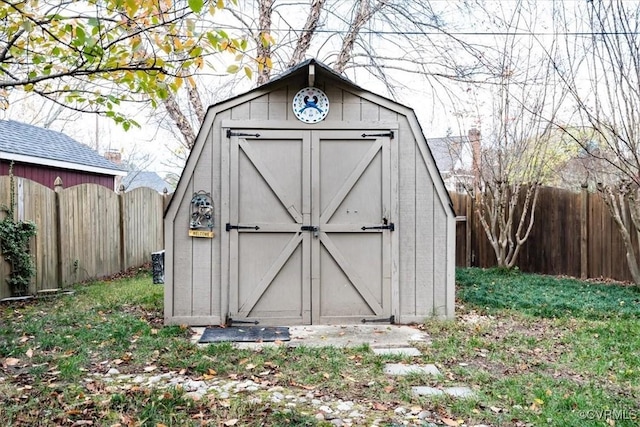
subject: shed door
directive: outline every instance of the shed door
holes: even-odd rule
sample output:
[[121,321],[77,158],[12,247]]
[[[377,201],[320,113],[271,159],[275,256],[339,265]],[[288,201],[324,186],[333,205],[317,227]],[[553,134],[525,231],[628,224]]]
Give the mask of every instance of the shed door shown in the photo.
[[364,320],[388,320],[391,314],[391,233],[393,229],[390,205],[390,140],[388,135],[375,132],[351,131],[268,131],[231,131],[230,156],[230,222],[226,227],[229,234],[229,305],[230,317],[237,321],[258,321],[262,324],[358,323]]

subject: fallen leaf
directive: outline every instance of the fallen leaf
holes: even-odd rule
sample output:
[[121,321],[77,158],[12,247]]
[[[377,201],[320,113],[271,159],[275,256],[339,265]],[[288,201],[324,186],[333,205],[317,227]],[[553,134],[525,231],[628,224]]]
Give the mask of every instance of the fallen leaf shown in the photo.
[[157,330],[159,329],[151,329],[150,332],[151,335],[157,335],[159,331]]
[[248,365],[244,368],[247,370],[251,370],[255,368],[257,366],[254,364],[246,364]]
[[500,408],[493,406],[489,406],[490,410],[496,413],[499,413],[503,411],[502,408]]
[[376,402],[373,404],[373,408],[376,410],[382,411],[386,411],[390,408],[388,406],[378,402]]
[[14,358],[6,358],[3,364],[6,366],[12,367],[17,365],[20,363],[20,359]]
[[326,373],[323,373],[323,377],[326,379],[329,379],[330,378],[330,374]]
[[30,339],[28,336],[23,336],[19,341],[20,343],[24,343]]
[[119,365],[123,363],[124,361],[121,359],[115,359],[111,362],[115,364],[115,365]]
[[208,370],[208,374],[213,376],[217,375],[217,371],[216,371],[213,369],[209,368]]
[[25,353],[28,358],[32,358],[34,352],[32,348],[30,348],[25,352],[27,353]]
[[151,372],[157,369],[157,367],[153,365],[149,365],[151,366],[146,366],[144,369],[145,372]]
[[238,423],[238,419],[231,419],[224,422],[225,427],[226,426],[233,426],[237,424]]
[[459,426],[459,425],[458,421],[448,418],[444,417],[440,419],[443,422],[448,426],[455,427]]
[[389,393],[394,390],[394,387],[392,386],[386,386],[384,389],[385,392]]

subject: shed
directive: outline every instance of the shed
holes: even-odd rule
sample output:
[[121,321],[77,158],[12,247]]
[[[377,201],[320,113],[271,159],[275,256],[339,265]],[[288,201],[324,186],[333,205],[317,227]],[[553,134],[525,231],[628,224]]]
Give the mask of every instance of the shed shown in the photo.
[[172,200],[165,212],[165,323],[197,325],[252,323],[263,325],[386,323],[422,322],[429,316],[454,317],[455,257],[455,216],[451,202],[413,110],[357,86],[314,59],[307,60],[264,85],[209,107]]
[[80,184],[93,183],[115,190],[117,177],[126,175],[126,171],[116,164],[101,156],[98,152],[60,132],[55,131],[12,120],[0,120],[0,176],[9,174],[9,165],[14,162],[13,175],[35,181],[53,190],[56,178],[60,177],[65,187],[69,187]]

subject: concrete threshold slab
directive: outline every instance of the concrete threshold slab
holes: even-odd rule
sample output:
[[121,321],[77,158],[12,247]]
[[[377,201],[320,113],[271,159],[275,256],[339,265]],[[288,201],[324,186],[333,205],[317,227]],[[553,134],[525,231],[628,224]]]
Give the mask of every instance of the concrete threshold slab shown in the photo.
[[[405,348],[418,343],[427,345],[430,341],[427,334],[413,327],[405,325],[307,325],[303,326],[289,326],[291,340],[277,343],[270,342],[256,343],[231,343],[237,348],[258,348],[269,346],[285,345],[293,347],[298,346],[321,347],[356,347],[368,344],[372,349],[382,348],[386,349],[395,348]],[[194,334],[191,339],[195,344],[199,340],[205,328],[201,327],[192,327]]]

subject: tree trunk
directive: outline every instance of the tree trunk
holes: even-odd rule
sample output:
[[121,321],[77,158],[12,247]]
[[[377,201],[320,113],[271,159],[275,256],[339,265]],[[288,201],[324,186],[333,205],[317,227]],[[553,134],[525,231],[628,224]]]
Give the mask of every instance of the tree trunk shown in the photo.
[[257,84],[261,85],[269,81],[271,70],[270,64],[271,62],[271,44],[265,38],[265,34],[269,35],[271,31],[272,21],[271,17],[273,4],[274,0],[260,0],[259,5],[259,32],[256,39],[257,47],[257,60],[261,65],[258,71]]
[[309,13],[303,30],[299,37],[294,51],[288,63],[288,67],[292,67],[304,60],[305,55],[309,48],[319,22],[320,15],[324,6],[325,0],[313,0],[310,6]]

